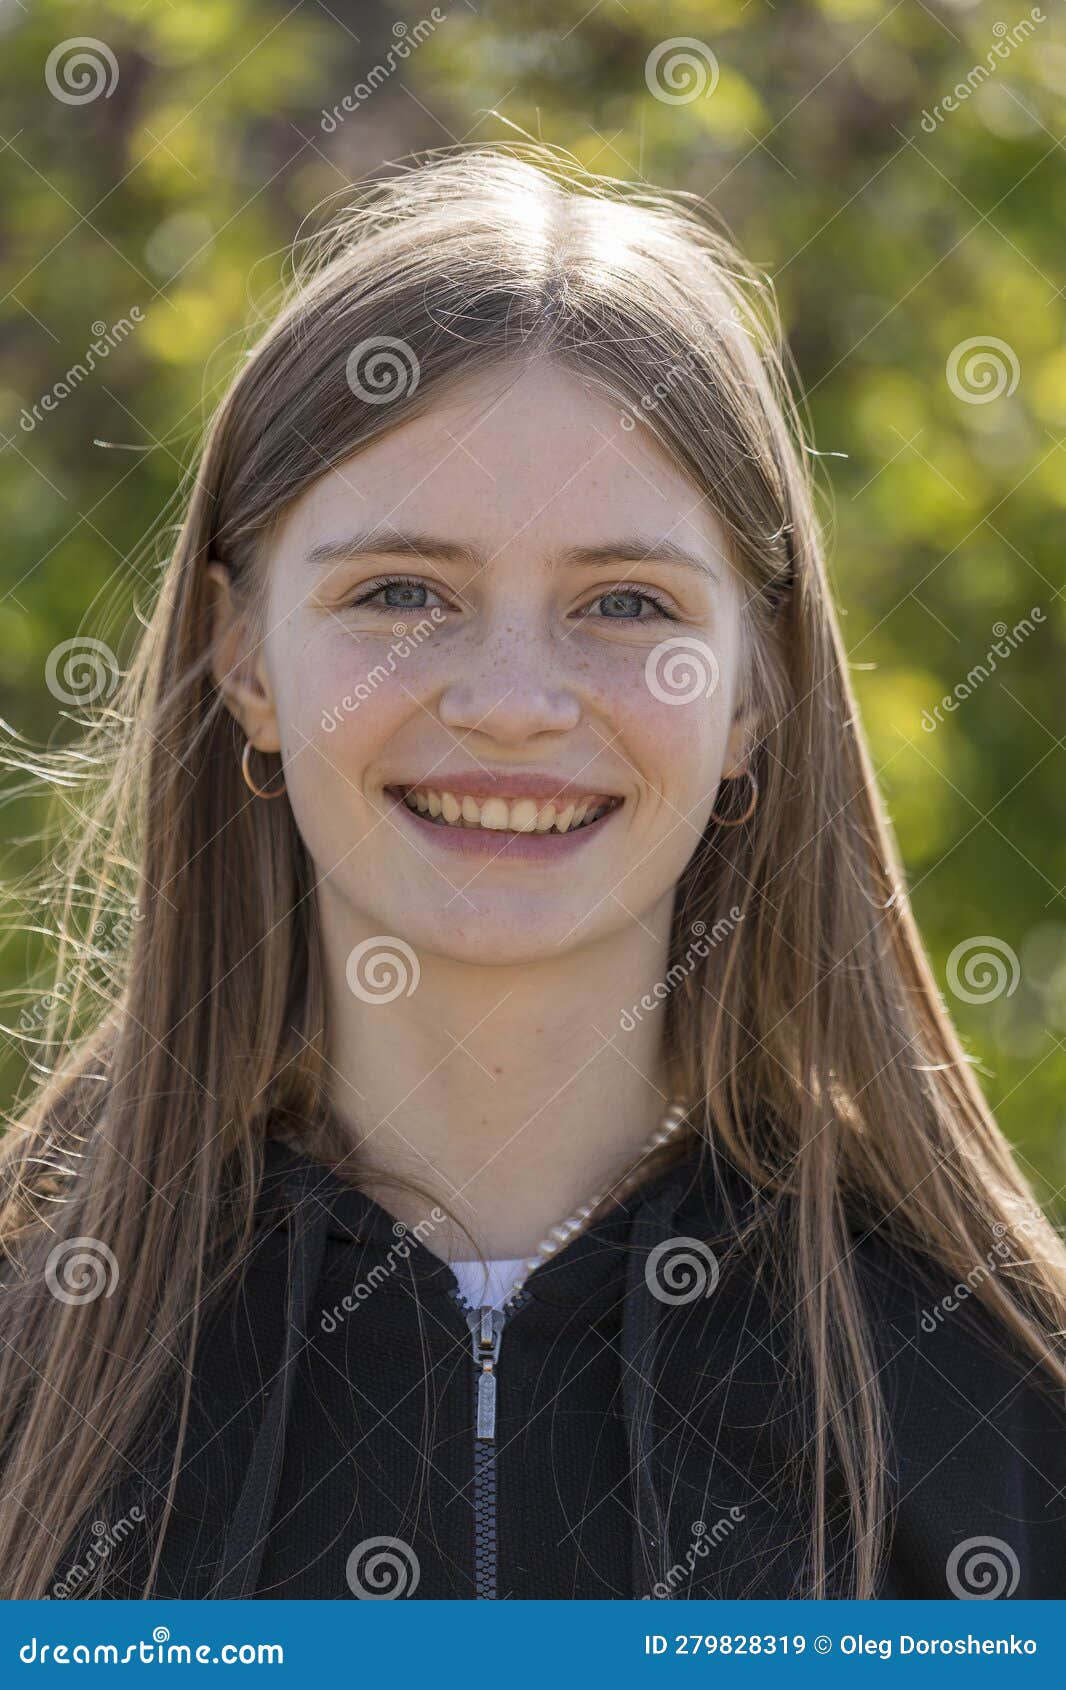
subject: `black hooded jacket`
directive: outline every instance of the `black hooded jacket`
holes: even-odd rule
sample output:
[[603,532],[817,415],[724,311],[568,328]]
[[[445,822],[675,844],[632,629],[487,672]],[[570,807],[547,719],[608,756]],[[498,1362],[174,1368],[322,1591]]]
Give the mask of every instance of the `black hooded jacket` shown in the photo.
[[[532,1275],[501,1323],[464,1307],[449,1267],[377,1205],[313,1160],[269,1139],[253,1249],[240,1278],[208,1309],[196,1363],[187,1440],[155,1591],[178,1598],[768,1598],[805,1595],[812,1502],[801,1459],[811,1436],[809,1397],[790,1345],[790,1314],[746,1250],[723,1246],[722,1172],[694,1153],[650,1180]],[[871,1320],[890,1431],[888,1550],[880,1598],[1066,1597],[1066,1408],[966,1291],[869,1231],[856,1234],[854,1262]],[[56,1569],[56,1595],[141,1596],[168,1485],[181,1394],[176,1379]],[[847,1594],[845,1491],[839,1473],[829,1473],[830,1594]]]

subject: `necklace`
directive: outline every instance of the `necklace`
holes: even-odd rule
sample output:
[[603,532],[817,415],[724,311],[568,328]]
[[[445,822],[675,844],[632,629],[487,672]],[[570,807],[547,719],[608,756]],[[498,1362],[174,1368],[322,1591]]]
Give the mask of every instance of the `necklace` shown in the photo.
[[551,1228],[535,1249],[532,1255],[523,1261],[521,1274],[513,1283],[509,1298],[516,1296],[532,1272],[587,1228],[591,1218],[609,1194],[624,1196],[632,1186],[639,1166],[652,1151],[666,1144],[685,1122],[690,1106],[686,1098],[676,1097],[671,1099],[655,1130],[622,1176],[607,1190],[593,1195],[570,1216]]

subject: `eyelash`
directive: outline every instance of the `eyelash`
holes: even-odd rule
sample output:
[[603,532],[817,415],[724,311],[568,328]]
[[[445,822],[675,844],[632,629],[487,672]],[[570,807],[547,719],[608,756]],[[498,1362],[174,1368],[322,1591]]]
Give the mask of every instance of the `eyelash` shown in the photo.
[[[356,599],[352,601],[351,608],[365,607],[396,615],[405,609],[422,610],[429,606],[388,606],[371,602],[376,595],[392,586],[419,587],[432,591],[426,582],[411,577],[391,576],[374,582]],[[619,584],[598,594],[590,603],[595,603],[600,598],[614,594],[621,596],[632,596],[652,605],[662,618],[670,620],[677,619],[663,600],[650,590]],[[652,620],[656,618],[632,617],[606,617],[602,620],[631,621]]]

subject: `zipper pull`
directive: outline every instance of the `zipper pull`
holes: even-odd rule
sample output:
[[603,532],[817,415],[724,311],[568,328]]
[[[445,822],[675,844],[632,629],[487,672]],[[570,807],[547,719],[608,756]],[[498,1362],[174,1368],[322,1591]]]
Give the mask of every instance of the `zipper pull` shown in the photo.
[[466,1313],[471,1336],[474,1361],[478,1369],[476,1426],[475,1437],[480,1440],[495,1440],[497,1385],[496,1368],[500,1350],[504,1317],[502,1311],[488,1304]]

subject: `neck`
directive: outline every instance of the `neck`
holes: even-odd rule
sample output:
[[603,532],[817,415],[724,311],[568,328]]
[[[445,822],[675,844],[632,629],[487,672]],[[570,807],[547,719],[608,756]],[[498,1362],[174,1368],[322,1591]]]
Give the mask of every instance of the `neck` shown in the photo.
[[391,1001],[364,1002],[348,988],[344,969],[355,939],[331,920],[323,951],[327,978],[327,1049],[331,1099],[344,1142],[328,1152],[342,1173],[418,1233],[429,1248],[448,1260],[471,1255],[472,1243],[488,1257],[529,1255],[551,1227],[621,1176],[642,1150],[675,1092],[675,1078],[662,1052],[662,1003],[636,1017],[623,1015],[666,976],[670,910],[659,913],[657,930],[645,922],[563,956],[512,966],[472,965],[420,952],[418,988]]

